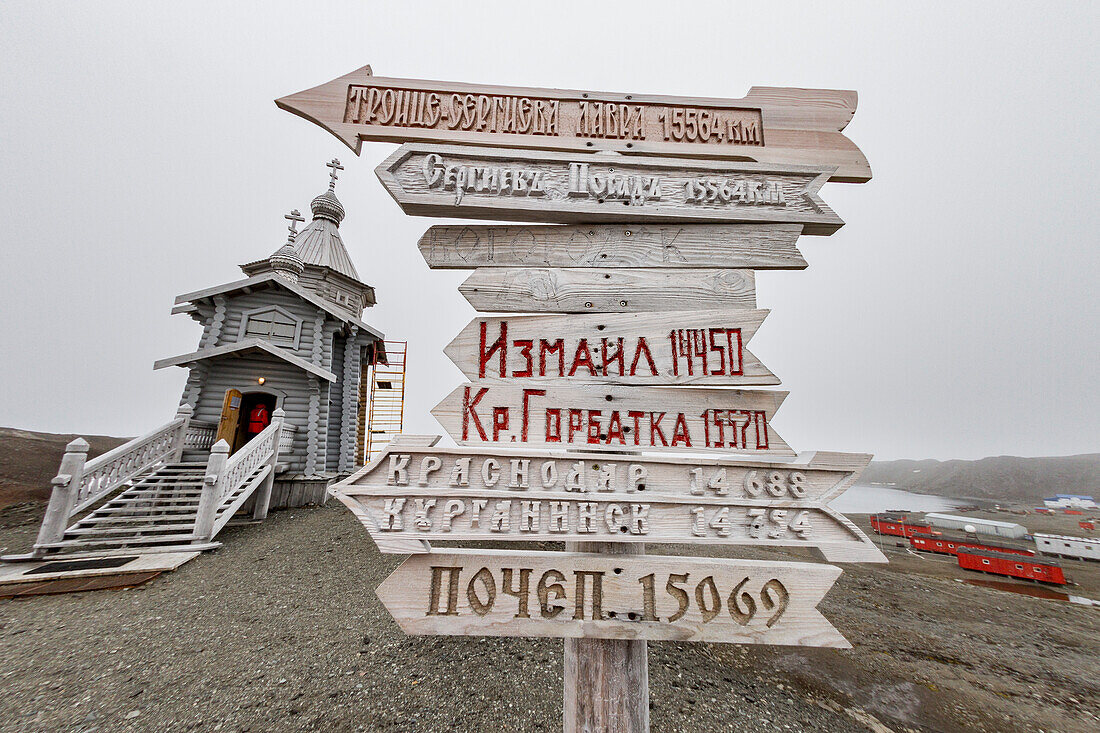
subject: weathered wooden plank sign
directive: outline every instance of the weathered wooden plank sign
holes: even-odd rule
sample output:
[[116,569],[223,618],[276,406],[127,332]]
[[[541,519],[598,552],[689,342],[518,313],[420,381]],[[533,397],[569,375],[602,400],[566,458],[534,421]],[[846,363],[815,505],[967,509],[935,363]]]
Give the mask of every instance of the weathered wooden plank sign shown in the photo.
[[702,309],[733,308],[752,309],[756,307],[755,276],[753,270],[713,269],[671,269],[521,268],[477,268],[459,287],[459,291],[476,310],[483,312],[499,312],[624,313],[678,310],[689,304]]
[[[771,385],[780,382],[746,347],[769,311],[728,309],[650,313],[486,317],[474,318],[443,351],[469,379],[525,384],[567,380],[617,384],[654,385],[691,384],[701,386]],[[559,352],[567,358],[557,359]]]
[[823,506],[838,497],[857,480],[871,460],[871,455],[820,451],[798,454],[794,459],[780,461],[761,459],[700,456],[685,457],[556,450],[534,450],[512,446],[475,447],[438,445],[440,437],[404,435],[390,443],[375,460],[335,486],[340,491],[351,491],[359,487],[417,487],[443,491],[463,489],[479,492],[505,489],[516,493],[532,489],[580,494],[642,495],[646,491],[672,497],[712,496],[739,499],[800,500]]
[[585,225],[520,225],[516,226],[440,225],[430,227],[417,243],[429,267],[463,269],[486,267],[550,267],[802,269],[808,265],[795,245],[803,227],[796,224],[663,224],[612,225],[589,224]]
[[864,455],[828,454],[807,456],[794,463],[700,459],[674,461],[603,453],[520,452],[497,449],[410,447],[390,447],[368,467],[336,486],[333,494],[355,512],[384,552],[417,552],[408,542],[442,540],[646,542],[815,547],[832,561],[883,561],[882,554],[861,531],[825,504],[861,472],[870,458]]
[[[449,434],[460,444],[505,446],[512,444],[556,448],[571,447],[701,452],[742,453],[771,457],[795,455],[771,424],[775,412],[788,394],[784,391],[643,387],[625,387],[613,385],[580,385],[573,387],[525,387],[479,382],[459,386],[431,411]],[[572,359],[562,350],[561,360]]]
[[407,634],[609,638],[813,646],[847,648],[851,646],[815,608],[841,573],[838,567],[820,564],[664,556],[611,556],[588,553],[521,552],[453,550],[441,553],[414,555],[405,561],[377,589],[378,598]]
[[369,65],[319,86],[275,100],[278,106],[325,128],[358,154],[363,141],[405,142],[412,141],[466,143],[512,147],[582,150],[596,149],[669,155],[745,159],[835,167],[834,181],[865,182],[872,177],[868,161],[856,146],[841,133],[856,111],[857,97],[854,91],[754,87],[741,99],[680,97],[470,84],[373,76]]
[[803,224],[803,234],[830,235],[844,223],[817,194],[834,169],[806,166],[531,151],[420,144],[405,144],[375,169],[379,179],[406,213],[415,215],[543,222],[788,223]]

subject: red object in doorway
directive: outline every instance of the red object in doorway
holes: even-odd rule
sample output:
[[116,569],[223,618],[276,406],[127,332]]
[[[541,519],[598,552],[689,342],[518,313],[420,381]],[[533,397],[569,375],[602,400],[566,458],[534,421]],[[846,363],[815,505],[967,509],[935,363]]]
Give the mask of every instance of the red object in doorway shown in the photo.
[[270,414],[266,406],[262,404],[258,404],[250,411],[247,427],[247,431],[251,436],[260,433],[267,427],[270,422]]

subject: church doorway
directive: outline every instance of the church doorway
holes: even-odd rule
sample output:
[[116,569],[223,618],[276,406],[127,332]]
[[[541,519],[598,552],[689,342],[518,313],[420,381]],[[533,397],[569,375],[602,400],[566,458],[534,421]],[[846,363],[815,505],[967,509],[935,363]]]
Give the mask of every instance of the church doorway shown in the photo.
[[277,395],[265,392],[252,392],[244,393],[236,389],[228,389],[225,394],[216,440],[224,439],[230,446],[230,454],[234,453],[270,424],[272,415],[277,407]]

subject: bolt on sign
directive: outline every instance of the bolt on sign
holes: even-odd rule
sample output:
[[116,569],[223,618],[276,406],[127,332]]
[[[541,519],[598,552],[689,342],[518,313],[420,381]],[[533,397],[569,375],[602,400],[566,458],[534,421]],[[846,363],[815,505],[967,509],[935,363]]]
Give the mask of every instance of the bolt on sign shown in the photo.
[[529,267],[582,268],[708,268],[803,269],[808,266],[795,244],[803,228],[796,224],[746,224],[739,226],[696,224],[653,224],[631,226],[613,225],[431,226],[417,244],[430,268]]
[[483,85],[374,76],[370,67],[366,66],[319,86],[275,100],[279,107],[323,127],[359,154],[362,141],[456,143],[537,149],[585,151],[598,150],[791,163],[835,168],[830,180],[863,183],[871,178],[870,166],[862,153],[842,132],[855,113],[858,95],[853,91],[788,88],[754,87],[741,99],[702,98]]
[[343,486],[337,496],[358,515],[367,517],[366,527],[382,549],[391,539],[444,540],[651,542],[818,548],[828,560],[881,562],[883,556],[870,540],[844,517],[827,506],[827,502],[862,471],[871,458],[865,455],[829,454],[803,456],[794,463],[717,460],[650,459],[606,453],[525,452],[462,448],[390,446],[378,459]]
[[807,166],[631,156],[595,156],[586,154],[418,144],[404,144],[375,170],[380,180],[406,213],[416,215],[564,223],[581,222],[800,223],[805,234],[829,235],[844,224],[816,193],[836,169]]
[[722,310],[649,313],[484,317],[475,318],[443,351],[469,379],[517,384],[563,383],[568,380],[613,384],[655,385],[688,384],[699,386],[774,385],[780,382],[746,347],[768,313],[764,310],[728,309]]
[[448,550],[441,553],[414,554],[377,588],[378,597],[406,634],[428,634],[551,637],[601,637],[623,639],[702,641],[847,648],[851,646],[815,608],[841,572],[837,567],[810,563],[651,556],[606,558],[592,553]]

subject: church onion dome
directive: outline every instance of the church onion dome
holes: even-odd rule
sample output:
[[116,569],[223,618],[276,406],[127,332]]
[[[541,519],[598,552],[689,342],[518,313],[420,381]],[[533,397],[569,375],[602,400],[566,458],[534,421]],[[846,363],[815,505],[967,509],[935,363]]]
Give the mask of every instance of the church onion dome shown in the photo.
[[273,271],[277,274],[292,282],[297,282],[300,276],[304,271],[306,265],[292,244],[288,242],[276,252],[267,259]]
[[314,219],[321,218],[327,219],[333,222],[338,226],[345,217],[345,211],[341,203],[335,196],[335,185],[337,178],[337,171],[344,169],[337,158],[325,165],[331,168],[329,189],[312,200],[311,208]]
[[345,217],[345,211],[341,203],[336,197],[332,187],[312,200],[311,205],[312,214],[314,218],[322,218],[327,219],[339,225]]

